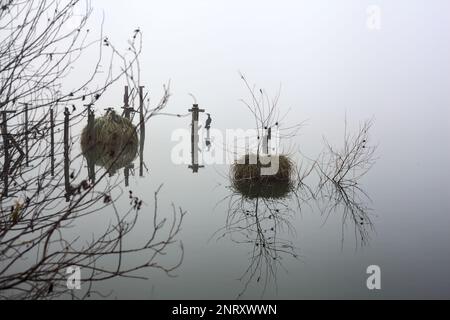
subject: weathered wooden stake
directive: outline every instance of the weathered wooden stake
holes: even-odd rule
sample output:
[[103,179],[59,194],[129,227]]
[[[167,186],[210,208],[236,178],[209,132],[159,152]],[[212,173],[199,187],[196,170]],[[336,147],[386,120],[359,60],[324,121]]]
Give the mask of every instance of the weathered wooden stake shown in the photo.
[[[88,116],[88,129],[90,134],[94,133],[93,132],[94,126],[95,115],[93,111],[92,110],[92,104],[88,104],[87,106],[86,104]],[[91,137],[93,137],[92,134]]]
[[130,115],[131,111],[132,108],[130,108],[129,103],[129,87],[127,86],[125,86],[124,99],[124,108],[123,106],[124,112],[123,111],[125,119],[130,119]]
[[144,173],[144,151],[145,133],[145,129],[144,108],[144,96],[143,91],[144,87],[140,85],[139,90],[139,102],[140,124],[140,155],[139,153],[140,158],[140,162],[139,173],[140,177],[143,177]]
[[7,130],[7,116],[8,112],[4,111],[2,111],[2,118],[1,131],[3,139],[4,151],[4,166],[2,172],[3,181],[4,185],[2,196],[7,197],[8,197],[8,188],[9,180],[8,182],[9,170],[10,161],[9,152],[9,142]]
[[24,104],[25,110],[25,152],[26,162],[26,166],[29,166],[29,143],[28,134],[29,136],[28,127],[28,104],[26,103]]
[[192,109],[187,110],[192,113],[191,134],[191,153],[192,165],[188,167],[193,170],[193,173],[197,173],[199,168],[203,168],[205,166],[199,166],[198,163],[198,144],[199,140],[198,129],[199,113],[201,112],[205,112],[204,108],[200,110],[198,104],[194,104],[192,108]]
[[55,133],[54,128],[54,111],[52,107],[50,110],[50,130],[50,151],[51,171],[51,176],[54,176],[55,172],[55,165],[54,146],[55,142],[54,137]]
[[66,202],[70,201],[71,190],[70,185],[69,164],[69,116],[70,114],[68,109],[66,106],[64,113],[64,167],[64,173],[66,197]]
[[[3,196],[7,197],[8,193],[9,175],[11,174],[19,167],[25,156],[25,154],[15,139],[8,133],[7,128],[7,115],[12,113],[13,115],[17,111],[1,111],[2,115],[2,119],[1,130],[2,135],[4,144],[4,166],[1,174],[3,178],[4,185],[4,189],[2,195]],[[12,167],[10,166],[11,162],[11,158],[9,152],[10,144],[18,151],[20,155],[16,162],[14,163]]]
[[[87,127],[88,133],[88,137],[89,141],[88,142],[89,148],[94,148],[91,144],[91,140],[94,139],[95,135],[95,128],[94,124],[95,120],[95,115],[93,110],[92,109],[92,103],[88,104],[84,106],[87,107],[88,119],[88,123]],[[88,170],[88,174],[89,178],[92,183],[95,183],[96,178],[95,173],[95,163],[92,158],[91,156],[87,156],[86,158]]]

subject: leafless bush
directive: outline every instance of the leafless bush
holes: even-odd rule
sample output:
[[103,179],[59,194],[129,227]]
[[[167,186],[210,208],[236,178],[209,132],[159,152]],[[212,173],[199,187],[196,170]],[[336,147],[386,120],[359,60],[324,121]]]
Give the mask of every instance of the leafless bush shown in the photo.
[[326,149],[322,154],[318,162],[316,167],[320,177],[320,181],[317,190],[318,198],[324,200],[326,205],[323,211],[327,219],[332,212],[336,212],[339,208],[343,210],[342,221],[342,245],[344,241],[344,229],[346,224],[350,221],[354,227],[357,244],[366,245],[370,235],[369,231],[373,229],[373,224],[369,214],[370,208],[365,204],[371,200],[360,184],[360,180],[364,177],[374,164],[376,160],[375,155],[376,147],[370,145],[369,135],[369,131],[372,125],[372,120],[366,120],[354,135],[350,134],[347,129],[347,122],[345,122],[344,141],[343,149],[339,150],[335,148],[324,138]]
[[[136,194],[124,194],[130,197],[130,207],[125,211],[118,209],[116,200],[124,196],[117,179],[109,177],[107,168],[97,170],[95,182],[84,171],[84,160],[81,154],[72,154],[73,146],[80,140],[75,127],[84,122],[91,109],[112,84],[123,78],[132,88],[131,102],[136,98],[140,87],[139,64],[138,60],[142,44],[140,30],[135,30],[130,40],[128,53],[120,53],[102,31],[97,39],[90,40],[87,22],[91,12],[90,3],[76,0],[28,1],[0,1],[0,111],[4,116],[2,123],[3,144],[0,149],[2,165],[0,204],[0,298],[31,299],[44,299],[69,295],[75,298],[85,298],[96,292],[93,284],[115,277],[145,277],[138,272],[147,269],[160,269],[171,275],[183,259],[183,250],[181,245],[179,259],[171,265],[158,263],[158,258],[177,247],[179,233],[185,212],[173,207],[173,219],[160,218],[157,205],[158,188],[154,197],[153,225],[141,245],[131,245],[128,240],[137,225],[146,203]],[[80,85],[70,90],[65,89],[65,81],[73,73],[72,68],[86,50],[98,45],[98,58],[91,72]],[[66,269],[70,266],[78,266],[90,274],[82,279],[88,286],[80,296],[74,297],[66,288]],[[166,106],[170,94],[167,86],[161,100],[153,109],[145,95],[139,97],[143,106],[136,130],[142,130],[146,122]],[[77,227],[83,232],[84,224],[100,212],[109,212],[104,230],[96,230],[89,239],[77,234]],[[132,266],[125,262],[133,255],[145,257],[145,261]],[[81,7],[85,10],[75,27],[73,23],[74,9]],[[104,50],[110,51],[110,59],[104,60]],[[120,69],[114,64],[117,59],[122,62]],[[62,120],[62,109],[67,120]]]

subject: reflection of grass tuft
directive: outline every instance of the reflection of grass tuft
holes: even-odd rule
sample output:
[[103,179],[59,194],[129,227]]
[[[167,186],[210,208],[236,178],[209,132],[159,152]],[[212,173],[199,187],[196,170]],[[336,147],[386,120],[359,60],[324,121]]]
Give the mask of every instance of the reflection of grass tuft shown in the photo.
[[94,161],[95,164],[108,169],[112,172],[124,167],[132,162],[136,157],[138,145],[138,137],[134,126],[131,121],[118,115],[113,111],[109,111],[105,116],[95,119],[91,131],[87,125],[83,130],[81,136],[81,148],[84,156],[88,159]]
[[293,185],[292,176],[294,169],[294,165],[288,156],[282,155],[277,156],[279,160],[279,169],[274,175],[261,175],[261,168],[270,167],[270,164],[266,165],[260,162],[260,158],[256,162],[257,156],[248,154],[231,166],[231,176],[233,189],[247,198],[253,199],[258,197],[276,199],[286,197],[292,191]]

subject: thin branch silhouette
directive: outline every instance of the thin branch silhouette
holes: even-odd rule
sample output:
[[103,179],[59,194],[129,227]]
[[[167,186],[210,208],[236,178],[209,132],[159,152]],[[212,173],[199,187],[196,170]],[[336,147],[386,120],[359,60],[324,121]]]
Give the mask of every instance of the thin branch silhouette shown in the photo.
[[[137,92],[141,85],[139,59],[142,50],[141,31],[135,30],[129,42],[130,50],[122,54],[104,34],[101,25],[99,38],[91,39],[87,23],[92,10],[89,1],[68,0],[32,1],[2,1],[0,12],[0,111],[7,116],[2,125],[3,144],[0,149],[2,168],[0,203],[0,299],[49,299],[60,297],[83,299],[96,294],[101,297],[110,295],[94,289],[96,283],[117,277],[141,279],[148,278],[145,270],[158,269],[172,277],[183,260],[184,250],[178,238],[186,212],[172,204],[172,217],[161,217],[158,200],[160,188],[154,194],[154,208],[148,213],[148,204],[135,192],[121,189],[120,177],[110,177],[108,173],[124,149],[114,159],[109,167],[96,169],[97,180],[93,181],[87,175],[84,156],[73,152],[80,139],[78,127],[85,122],[89,111],[94,112],[95,104],[118,80],[124,80]],[[85,52],[98,46],[98,55],[91,71],[79,85],[67,90],[64,84]],[[157,106],[151,107],[148,98],[144,102],[143,116],[138,122],[135,131],[168,105],[169,87],[165,85],[163,96]],[[76,293],[68,289],[66,268],[79,266],[83,271],[83,290]],[[130,243],[133,231],[137,229],[144,214],[152,214],[152,223],[141,243]],[[102,221],[104,227],[93,231],[91,235],[85,235],[94,216]],[[159,258],[173,251],[179,251],[171,263],[161,263]],[[126,197],[131,201],[127,207],[118,206],[118,200]],[[85,9],[74,26],[75,8]],[[145,257],[144,261],[129,265],[130,257]],[[28,165],[19,161],[23,150],[27,150]],[[123,64],[119,69],[114,62],[118,59]],[[104,58],[106,50],[111,54],[108,60]]]
[[370,231],[374,231],[374,226],[370,216],[371,209],[367,205],[371,200],[361,185],[360,181],[374,165],[376,161],[375,153],[376,151],[376,146],[371,146],[369,132],[373,122],[372,120],[366,120],[353,135],[348,132],[347,125],[347,121],[345,121],[344,142],[343,148],[339,150],[334,147],[325,139],[325,150],[322,154],[317,164],[316,168],[320,178],[316,193],[317,197],[325,202],[325,207],[321,210],[327,220],[332,212],[334,212],[340,209],[343,211],[342,218],[342,248],[344,244],[344,229],[349,221],[353,226],[357,245],[367,245],[370,238]]

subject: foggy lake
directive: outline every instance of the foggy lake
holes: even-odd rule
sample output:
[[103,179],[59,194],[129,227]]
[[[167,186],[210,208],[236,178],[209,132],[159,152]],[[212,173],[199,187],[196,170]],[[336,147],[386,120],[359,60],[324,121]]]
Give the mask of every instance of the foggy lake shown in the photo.
[[[119,73],[123,62],[118,54],[109,70],[107,61],[100,64],[100,81],[92,83],[89,90],[83,89],[45,106],[46,95],[18,97],[16,105],[9,100],[0,110],[16,111],[7,115],[7,130],[23,149],[29,148],[28,167],[24,158],[13,174],[2,175],[0,297],[68,299],[73,295],[86,298],[127,299],[344,299],[450,298],[450,281],[447,275],[450,265],[450,202],[448,191],[450,152],[447,141],[450,123],[450,30],[448,26],[450,3],[438,0],[427,6],[424,1],[379,2],[381,23],[372,28],[367,21],[371,2],[274,1],[129,1],[126,11],[121,1],[97,0],[86,27],[95,33],[102,26],[103,50],[127,51],[132,44],[142,49],[138,62],[119,79],[108,78],[108,71]],[[258,175],[260,185],[238,185],[236,176],[247,178],[235,162],[253,153],[281,155],[280,168],[287,170],[285,189],[276,189],[280,182]],[[98,46],[89,46],[57,91],[70,92],[86,79],[97,62]],[[84,147],[94,139],[87,127],[99,125],[98,119],[107,119],[129,133],[112,128],[93,145]],[[81,290],[66,290],[66,268],[80,266]],[[10,161],[2,150],[0,164],[9,170],[21,154],[9,139]],[[378,266],[381,271],[381,288],[368,290],[369,266]],[[54,109],[54,171],[52,175],[50,109]],[[36,124],[37,138],[30,129],[24,133],[25,102],[31,127]],[[107,231],[112,232],[96,243],[95,251],[89,251],[90,241]],[[36,281],[26,270],[36,262],[39,266]],[[15,279],[22,281],[30,295],[22,296]],[[10,266],[16,252],[27,251]],[[144,268],[135,269],[156,254]],[[133,53],[124,59],[135,64]],[[37,258],[49,253],[40,265]],[[64,130],[64,110],[68,127]],[[10,188],[5,195],[5,180]],[[121,275],[120,268],[131,271]],[[55,223],[63,215],[68,219]]]

